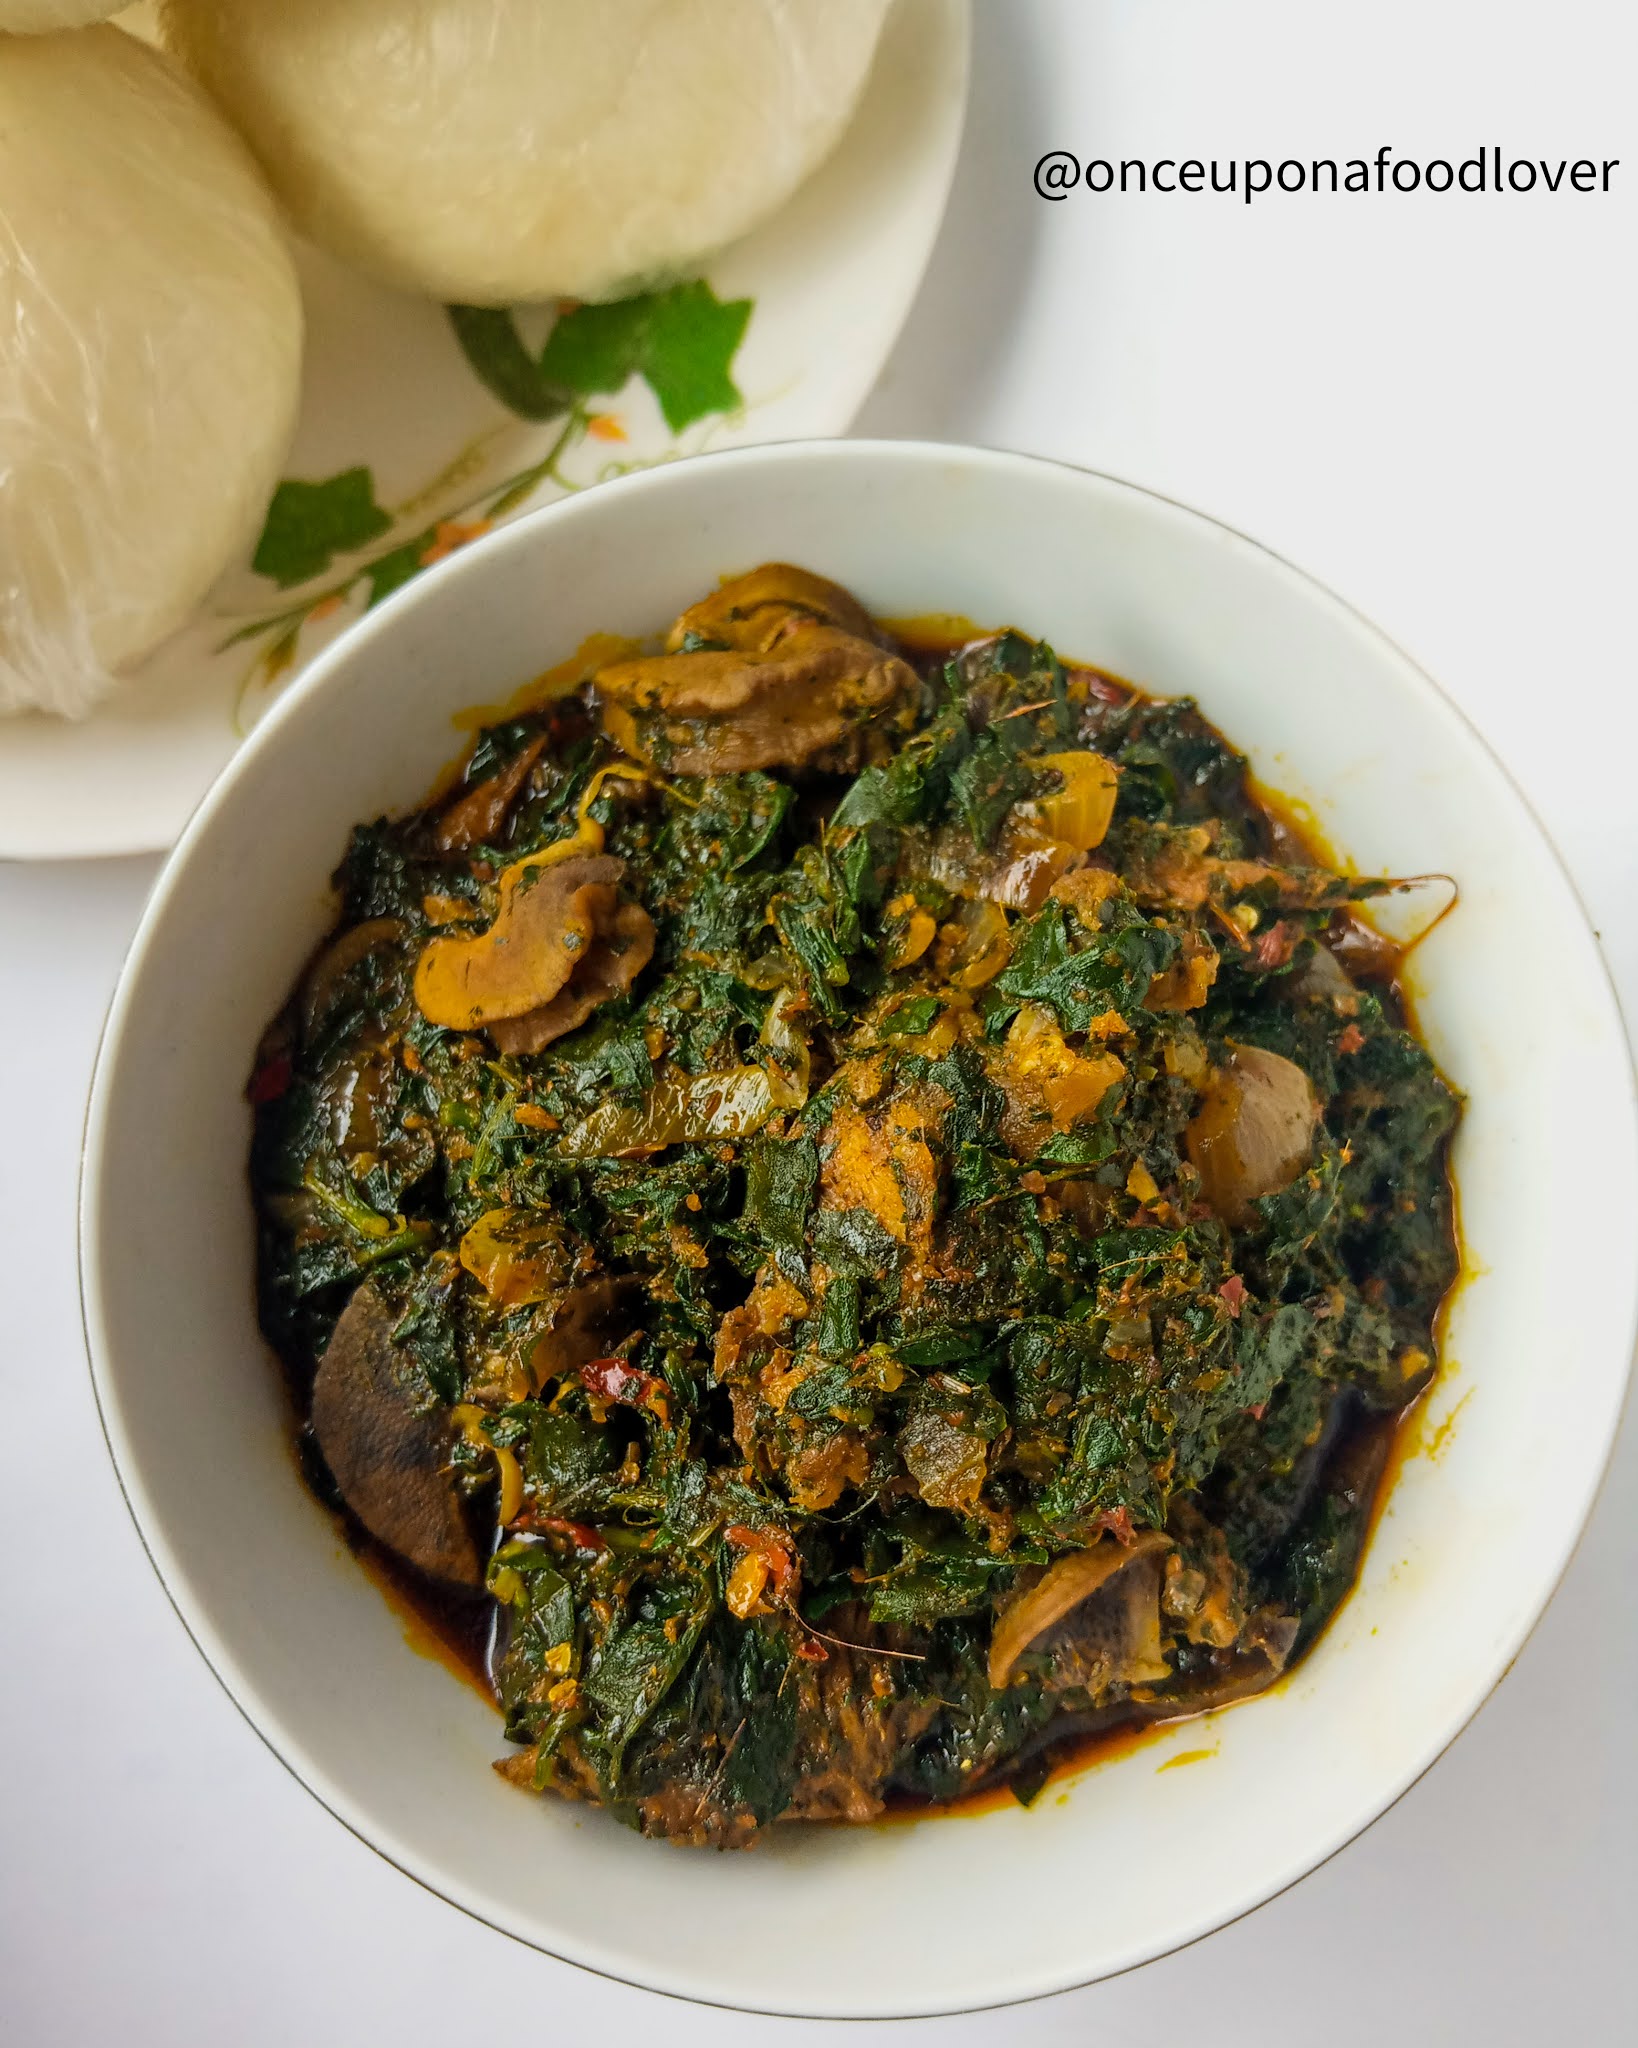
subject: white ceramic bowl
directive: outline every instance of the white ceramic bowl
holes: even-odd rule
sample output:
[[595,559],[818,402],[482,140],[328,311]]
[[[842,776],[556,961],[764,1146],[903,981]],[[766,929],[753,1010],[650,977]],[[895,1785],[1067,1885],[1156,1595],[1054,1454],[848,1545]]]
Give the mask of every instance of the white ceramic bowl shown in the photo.
[[[1127,484],[1019,457],[930,446],[839,442],[757,448],[636,475],[545,511],[458,556],[351,629],[262,724],[198,811],[157,885],[119,986],[92,1088],[83,1189],[82,1260],[87,1333],[106,1433],[143,1538],[186,1628],[251,1723],[330,1811],[405,1871],[497,1928],[597,1971],[673,1993],[753,2009],[816,2015],[919,2015],[1021,1999],[1125,1969],[1214,1929],[1298,1879],[1370,1822],[1428,1766],[1495,1685],[1551,1594],[1589,1509],[1618,1416],[1634,1337],[1635,1140],[1632,1068],[1615,1004],[1577,899],[1528,809],[1470,727],[1403,655],[1345,605],[1245,538]],[[1437,1452],[1406,1463],[1354,1594],[1310,1659],[1276,1692],[1091,1769],[1036,1808],[857,1830],[780,1830],[752,1855],[716,1857],[643,1841],[594,1812],[521,1796],[491,1773],[500,1727],[473,1691],[407,1648],[398,1622],[296,1478],[282,1394],[255,1327],[243,1088],[258,1035],[332,915],[327,881],[353,822],[414,803],[458,746],[452,713],[499,700],[595,630],[654,630],[719,576],[779,556],[836,577],[887,616],[944,611],[1022,627],[1162,693],[1192,691],[1273,786],[1302,797],[1361,869],[1459,876],[1462,903],[1416,954],[1420,1015],[1437,1058],[1470,1098],[1456,1156],[1471,1277],[1457,1295],[1433,1414],[1456,1416]]]

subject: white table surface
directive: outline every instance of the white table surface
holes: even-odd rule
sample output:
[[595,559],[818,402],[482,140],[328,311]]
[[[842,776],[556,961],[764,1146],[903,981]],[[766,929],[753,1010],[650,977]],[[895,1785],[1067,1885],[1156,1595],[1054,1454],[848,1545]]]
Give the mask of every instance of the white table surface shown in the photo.
[[[1638,31],[1626,0],[981,0],[971,128],[946,233],[915,314],[860,428],[1008,445],[1068,457],[1146,482],[1239,524],[1344,591],[1426,664],[1479,723],[1536,804],[1581,885],[1631,1016],[1638,1005],[1638,827],[1634,815],[1634,409]],[[103,1007],[156,864],[140,861],[0,871],[0,1361],[6,1413],[0,1521],[0,2036],[12,2043],[337,2044],[624,2040],[649,2031],[677,2044],[815,2038],[828,2029],[661,2003],[517,1947],[421,1891],[340,1829],[276,1763],[208,1675],[166,1604],[127,1519],[95,1424],[76,1306],[72,1206],[82,1106]],[[1558,1596],[1506,1682],[1444,1759],[1366,1837],[1263,1911],[1182,1953],[1114,1982],[1013,2011],[924,2024],[938,2041],[1068,2043],[1201,2029],[1223,2044],[1615,2040],[1638,2016],[1630,1948],[1638,1897],[1638,1431],[1629,1420],[1592,1522]],[[1515,155],[1627,157],[1609,198],[1088,199],[1043,204],[1029,186],[1038,155],[1367,155],[1385,140],[1402,154],[1462,156],[1493,140]]]

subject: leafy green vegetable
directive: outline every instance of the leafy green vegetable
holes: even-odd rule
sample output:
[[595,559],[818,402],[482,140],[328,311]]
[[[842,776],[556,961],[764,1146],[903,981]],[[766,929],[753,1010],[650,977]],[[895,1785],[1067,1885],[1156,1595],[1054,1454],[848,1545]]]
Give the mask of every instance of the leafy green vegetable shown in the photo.
[[610,1783],[617,1781],[625,1748],[681,1674],[709,1617],[709,1608],[700,1608],[688,1615],[681,1630],[669,1631],[663,1622],[636,1621],[610,1640],[586,1682],[585,1692],[601,1717],[600,1739],[608,1754]]
[[808,1215],[813,1201],[819,1170],[818,1149],[811,1138],[799,1137],[788,1140],[759,1140],[747,1149],[744,1222],[768,1248],[800,1253],[805,1244]]
[[1152,979],[1170,965],[1179,950],[1176,936],[1162,927],[1136,918],[1123,920],[1082,948],[1071,946],[1067,914],[1061,904],[1051,901],[1028,925],[1008,967],[999,976],[995,987],[1003,994],[1052,1006],[1066,1031],[1085,1031],[1092,1018],[1113,1007],[1128,1017],[1137,1015]]
[[[862,727],[824,767],[634,776],[585,694],[511,712],[479,735],[457,789],[417,815],[358,826],[337,876],[343,923],[266,1037],[253,1081],[260,1315],[302,1403],[360,1282],[389,1308],[391,1413],[490,1556],[494,1676],[520,1783],[597,1800],[642,1831],[731,1846],[778,1817],[872,1813],[889,1797],[946,1798],[1005,1776],[1028,1803],[1063,1731],[1133,1714],[1179,1714],[1268,1679],[1321,1628],[1352,1580],[1392,1419],[1434,1371],[1434,1318],[1455,1266],[1446,1148],[1459,1105],[1412,1034],[1390,981],[1343,972],[1338,909],[1360,885],[1288,854],[1233,753],[1192,706],[1149,703],[1010,631],[919,663],[899,729]],[[416,996],[425,948],[490,928],[507,868],[573,836],[595,777],[589,813],[622,914],[649,926],[641,970],[532,1052],[508,1029],[433,1023]],[[505,403],[543,418],[642,374],[678,412],[724,402],[741,313],[688,286],[565,314],[534,356],[509,316],[456,309],[457,332]],[[1307,1153],[1220,1214],[1202,1169],[1230,1053],[1247,1046],[1298,1068],[1319,1116]],[[1115,820],[1090,858],[1049,840],[1041,755],[1080,747],[1117,763]],[[1090,1550],[1119,1568],[1101,1588],[998,1653],[1053,1568]],[[822,593],[778,616],[765,579],[747,602],[748,634],[813,642]],[[342,546],[374,499],[338,490],[323,545]],[[469,845],[444,807],[508,787]],[[424,534],[372,565],[372,592],[420,560]],[[469,1634],[485,1596],[451,1594]],[[314,1483],[338,1497],[315,1440]],[[715,629],[684,644],[721,657]],[[305,565],[292,525],[280,561]]]

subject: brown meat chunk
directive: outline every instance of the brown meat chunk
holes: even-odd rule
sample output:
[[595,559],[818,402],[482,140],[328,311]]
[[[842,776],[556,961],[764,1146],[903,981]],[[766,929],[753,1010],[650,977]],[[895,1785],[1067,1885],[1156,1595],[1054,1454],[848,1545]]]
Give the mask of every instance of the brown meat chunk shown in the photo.
[[636,903],[621,903],[598,928],[587,956],[566,987],[538,1009],[490,1026],[490,1037],[502,1053],[533,1054],[582,1025],[605,1002],[629,988],[654,954],[655,928],[646,911]]
[[617,891],[625,863],[608,856],[580,855],[553,862],[537,857],[516,862],[501,878],[497,914],[487,930],[477,935],[438,935],[424,947],[415,974],[415,999],[428,1021],[454,1029],[488,1028],[502,1051],[533,1052],[580,1025],[599,1004],[628,987],[652,955],[655,936],[652,922],[641,905],[620,901]]
[[625,752],[681,774],[723,774],[782,768],[849,772],[864,764],[867,723],[913,687],[914,675],[900,658],[829,628],[812,624],[784,641],[780,658],[755,659],[737,652],[712,650],[647,658],[603,670],[597,678],[604,729]]
[[794,614],[802,614],[864,640],[880,639],[873,620],[844,587],[791,564],[769,563],[729,581],[684,611],[676,620],[667,638],[667,652],[677,653],[689,639],[710,640],[753,652],[768,652]]
[[425,1574],[475,1587],[483,1583],[483,1567],[449,1463],[456,1435],[446,1416],[430,1405],[408,1359],[391,1338],[398,1317],[371,1284],[360,1285],[338,1322],[314,1379],[310,1418],[317,1445],[348,1507],[373,1536]]
[[[883,646],[864,610],[841,588],[784,565],[770,565],[732,582],[682,615],[673,627],[665,654],[615,664],[598,672],[596,686],[604,730],[626,753],[683,774],[735,773],[774,768],[852,771],[868,757],[870,728],[897,705],[908,711],[917,683],[912,669]],[[680,651],[691,636],[720,644],[691,652]]]
[[511,807],[524,786],[544,748],[545,738],[541,735],[519,751],[501,770],[465,791],[443,812],[433,833],[435,845],[443,852],[466,851],[475,845],[493,843],[502,830]]

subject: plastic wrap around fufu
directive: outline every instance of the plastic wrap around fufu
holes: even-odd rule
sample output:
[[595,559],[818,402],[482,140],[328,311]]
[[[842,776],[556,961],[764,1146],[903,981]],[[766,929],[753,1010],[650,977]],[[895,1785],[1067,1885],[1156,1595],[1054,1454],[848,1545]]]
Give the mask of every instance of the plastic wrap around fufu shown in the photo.
[[247,137],[300,229],[383,281],[455,302],[498,304],[560,296],[599,297],[676,272],[753,227],[791,194],[841,137],[867,76],[889,0],[458,0],[164,0],[164,34]]
[[0,713],[38,707],[77,716],[103,695],[119,667],[140,657],[184,620],[223,569],[252,545],[288,449],[298,402],[302,325],[298,283],[272,197],[248,153],[198,88],[167,59],[112,25],[0,39]]

